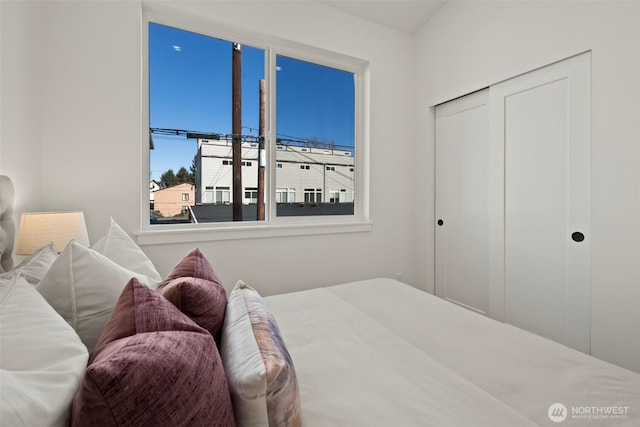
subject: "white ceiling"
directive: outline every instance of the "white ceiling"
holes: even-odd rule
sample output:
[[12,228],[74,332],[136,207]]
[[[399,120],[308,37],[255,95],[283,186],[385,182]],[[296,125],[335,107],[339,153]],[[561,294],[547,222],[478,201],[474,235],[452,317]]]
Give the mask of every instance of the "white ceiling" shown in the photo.
[[380,24],[411,34],[415,33],[447,0],[345,0],[319,0],[323,4]]

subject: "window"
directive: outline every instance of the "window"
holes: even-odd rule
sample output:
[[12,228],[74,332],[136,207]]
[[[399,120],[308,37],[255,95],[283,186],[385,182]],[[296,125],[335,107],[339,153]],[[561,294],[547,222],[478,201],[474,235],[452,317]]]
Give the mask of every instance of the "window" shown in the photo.
[[189,194],[187,193],[182,193],[182,201],[189,201]]
[[330,193],[330,203],[345,203],[347,199],[347,190],[345,189],[338,189],[340,190],[333,189]]
[[230,202],[231,198],[231,194],[230,189],[229,187],[216,187],[215,194],[215,198],[214,203],[222,203],[226,204]]
[[210,186],[205,186],[205,191],[202,197],[202,203],[206,204],[210,203],[214,203],[215,199],[215,196],[214,187]]
[[276,188],[276,203],[296,203],[296,193],[295,188]]
[[[166,171],[177,170],[177,177],[192,184],[195,191],[193,216],[201,215],[201,208],[221,211],[233,209],[233,221],[253,222],[260,221],[287,223],[295,216],[302,218],[294,224],[314,224],[314,217],[320,215],[336,217],[335,223],[367,220],[367,176],[345,173],[358,163],[364,144],[361,131],[365,122],[364,91],[367,71],[364,61],[310,47],[245,33],[241,30],[225,28],[220,30],[224,37],[219,36],[215,27],[209,28],[194,19],[193,28],[189,28],[189,19],[184,19],[178,27],[148,4],[146,8],[147,36],[148,118],[149,170],[149,179],[159,182]],[[192,220],[197,223],[230,221],[230,215],[206,214]],[[322,209],[281,210],[282,205],[328,205]],[[333,197],[335,185],[340,185],[350,197]],[[251,209],[262,204],[265,214],[261,217]],[[239,178],[233,164],[243,166]],[[331,208],[334,204],[344,204],[340,210]],[[143,231],[155,228],[143,225]]]
[[[324,187],[311,190],[304,188],[304,203],[323,204],[322,193],[329,193],[326,171],[332,171],[336,168],[331,166],[323,170],[323,164],[337,162],[349,166],[354,164],[354,156],[344,156],[346,152],[354,153],[355,137],[355,106],[356,92],[354,72],[314,63],[283,55],[277,55],[276,92],[276,127],[281,143],[290,145],[286,156],[296,162],[303,162],[299,169],[310,172],[303,177],[276,170],[276,187],[293,187],[305,184],[321,185]],[[296,214],[289,212],[285,215],[297,216],[310,215],[354,215],[354,201],[344,200],[344,205],[337,209],[332,205],[322,207],[322,211],[310,209],[299,209]],[[355,185],[354,176],[346,176],[343,184],[353,189]]]
[[245,193],[244,198],[246,203],[257,203],[258,199],[258,189],[256,188],[245,188]]
[[304,191],[304,199],[305,203],[311,203],[313,204],[322,202],[322,188],[305,188]]

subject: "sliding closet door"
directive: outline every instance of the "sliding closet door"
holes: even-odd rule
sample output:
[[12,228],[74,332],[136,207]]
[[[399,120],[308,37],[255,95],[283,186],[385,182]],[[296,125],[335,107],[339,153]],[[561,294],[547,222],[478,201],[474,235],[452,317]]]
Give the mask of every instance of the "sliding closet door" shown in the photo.
[[488,198],[489,180],[489,128],[488,89],[437,106],[435,111],[436,151],[436,246],[435,281],[436,295],[486,315],[489,307],[489,276],[490,268]]
[[504,222],[504,234],[492,235],[493,257],[504,256],[504,268],[497,264],[492,271],[491,309],[494,316],[514,325],[587,353],[590,352],[590,119],[590,54],[583,54],[507,81],[491,88],[492,155],[504,157],[504,168],[494,171],[492,201],[505,218],[494,217],[492,221]]

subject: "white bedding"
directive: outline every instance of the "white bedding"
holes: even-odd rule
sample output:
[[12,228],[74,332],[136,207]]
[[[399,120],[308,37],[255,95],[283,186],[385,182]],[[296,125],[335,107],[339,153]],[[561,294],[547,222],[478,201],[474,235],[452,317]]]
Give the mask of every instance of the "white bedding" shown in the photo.
[[61,426],[68,426],[71,403],[84,372],[88,358],[88,352],[73,329],[64,321],[44,299],[24,278],[20,272],[0,281],[0,427],[27,426],[32,427]]
[[[591,357],[509,325],[497,322],[390,279],[375,279],[265,298],[277,320],[294,362],[300,387],[304,426],[514,426],[547,425],[640,426],[640,375]],[[566,419],[559,425],[549,417],[549,408],[556,403],[564,404]]]

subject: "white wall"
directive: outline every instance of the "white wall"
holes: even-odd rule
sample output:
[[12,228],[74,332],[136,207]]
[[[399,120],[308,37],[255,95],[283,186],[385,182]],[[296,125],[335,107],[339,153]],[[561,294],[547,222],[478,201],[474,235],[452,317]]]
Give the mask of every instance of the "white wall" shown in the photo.
[[[33,211],[40,209],[42,172],[41,153],[41,129],[40,88],[39,69],[41,64],[39,56],[41,40],[40,24],[42,15],[36,4],[28,2],[19,2],[1,1],[0,7],[0,172],[13,178],[16,189],[16,209],[19,213],[24,210]],[[15,216],[18,225],[19,216]]]
[[416,234],[425,237],[414,241],[417,257],[416,281],[433,290],[433,239],[434,183],[433,168],[419,165],[434,165],[433,105],[587,50],[592,50],[592,302],[592,355],[640,372],[640,197],[640,24],[640,2],[447,2],[416,36],[414,48],[417,62],[415,70],[417,135],[415,179],[424,189],[416,210],[428,212],[424,221],[418,221]]
[[[10,131],[2,137],[2,168],[13,175],[16,181],[26,180],[40,184],[27,195],[38,200],[40,210],[84,209],[92,242],[102,236],[111,215],[131,234],[139,229],[140,207],[140,184],[142,156],[141,141],[142,84],[141,79],[141,4],[136,1],[107,2],[99,1],[44,1],[28,6],[7,6],[2,2],[3,70],[8,67],[10,71],[2,76],[3,104],[20,105],[15,117],[2,113],[3,130],[10,120]],[[181,2],[165,3],[202,18],[263,32],[371,61],[371,216],[374,222],[373,231],[350,234],[197,243],[230,289],[239,278],[251,283],[267,294],[378,276],[392,276],[401,271],[408,282],[413,280],[413,260],[408,243],[411,237],[411,148],[413,141],[411,110],[411,37],[321,5],[307,2]],[[196,244],[184,243],[172,245],[150,245],[143,248],[164,274]],[[17,81],[24,88],[32,84],[39,88],[24,101],[20,89],[4,91]],[[34,22],[12,23],[25,9],[34,13]],[[24,51],[29,56],[22,64],[4,65]],[[14,146],[12,135],[29,134],[20,146]],[[17,43],[14,49],[4,52],[7,37]],[[29,59],[38,59],[38,69],[29,69]],[[16,76],[27,69],[24,81]],[[32,173],[38,178],[23,177]]]

